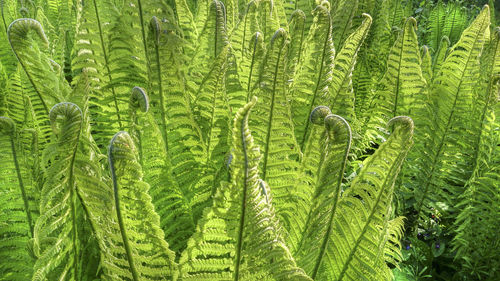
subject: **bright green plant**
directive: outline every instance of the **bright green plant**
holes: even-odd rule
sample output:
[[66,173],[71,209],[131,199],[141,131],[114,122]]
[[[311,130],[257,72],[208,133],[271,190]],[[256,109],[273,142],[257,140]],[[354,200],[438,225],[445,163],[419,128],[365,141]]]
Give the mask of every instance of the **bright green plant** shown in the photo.
[[500,273],[497,252],[499,160],[498,103],[500,49],[498,29],[489,26],[494,14],[487,5],[480,11],[464,9],[460,2],[375,0],[301,1],[155,0],[25,1],[2,0],[0,38],[0,280],[394,280],[415,280],[431,276],[437,280],[496,279]]

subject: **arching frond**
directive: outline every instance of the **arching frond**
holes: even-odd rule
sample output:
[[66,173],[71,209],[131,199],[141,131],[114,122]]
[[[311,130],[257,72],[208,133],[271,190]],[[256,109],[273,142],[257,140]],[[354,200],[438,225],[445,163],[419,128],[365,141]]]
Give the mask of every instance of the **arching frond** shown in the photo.
[[287,96],[287,88],[285,78],[286,56],[288,48],[288,42],[286,38],[286,33],[283,29],[279,29],[272,38],[260,72],[258,85],[254,92],[255,96],[262,100],[254,108],[255,113],[249,122],[254,134],[255,140],[263,152],[263,158],[260,164],[260,168],[262,172],[261,178],[267,182],[273,187],[273,194],[276,210],[288,230],[288,222],[295,209],[296,200],[294,187],[299,156],[300,150],[293,134],[294,128],[291,118],[291,114]]
[[314,279],[317,275],[323,260],[328,244],[337,242],[331,240],[331,235],[341,193],[341,186],[351,142],[351,129],[347,122],[341,117],[337,115],[329,115],[324,118],[324,125],[326,128],[326,138],[317,182],[311,206],[305,227],[303,231],[301,240],[297,250],[297,256],[298,262],[310,276]]
[[391,280],[391,273],[385,262],[384,254],[387,250],[379,246],[387,239],[382,231],[389,219],[387,215],[393,196],[393,187],[401,166],[412,143],[413,123],[410,118],[400,116],[393,119],[388,123],[388,127],[394,126],[393,131],[388,140],[378,148],[375,153],[365,160],[363,167],[348,189],[342,194],[333,224],[331,242],[327,246],[324,258],[324,264],[319,268],[318,277],[328,280],[357,280],[361,279],[378,280]]
[[354,110],[355,102],[354,104],[355,98],[351,82],[352,73],[356,63],[358,53],[369,32],[372,21],[371,15],[363,14],[363,21],[359,27],[351,34],[347,38],[341,50],[337,55],[335,59],[335,67],[333,70],[332,80],[330,88],[332,99],[329,104],[333,113],[342,116],[348,120],[353,120],[355,114]]
[[238,112],[234,120],[233,137],[233,158],[231,162],[231,183],[224,183],[216,194],[213,207],[206,209],[194,235],[188,243],[188,247],[181,258],[181,280],[253,280],[262,278],[273,280],[311,280],[296,265],[281,237],[277,219],[274,214],[271,202],[270,190],[266,183],[259,178],[258,162],[261,157],[258,148],[254,143],[249,130],[248,122],[250,109],[255,105],[256,97]]
[[309,117],[313,109],[319,105],[329,104],[331,100],[329,86],[331,82],[334,63],[335,50],[333,46],[332,35],[332,24],[327,2],[323,2],[322,5],[317,6],[314,12],[315,17],[308,34],[304,48],[302,58],[297,67],[297,73],[294,78],[290,93],[292,100],[292,111],[296,137],[301,150],[304,151],[311,130],[308,128],[311,126]]
[[46,181],[41,191],[40,208],[40,216],[37,220],[34,229],[34,252],[37,258],[34,268],[34,274],[32,280],[45,280],[49,279],[68,280],[79,278],[81,273],[79,269],[80,263],[80,238],[78,232],[77,203],[75,187],[74,165],[82,122],[82,112],[77,106],[71,103],[59,103],[52,108],[49,116],[53,130],[55,142],[48,146],[44,155],[44,163],[51,163],[46,172]]
[[117,132],[110,143],[108,155],[112,178],[116,213],[118,223],[130,270],[132,274],[133,280],[166,278],[170,280],[175,279],[177,274],[175,260],[175,253],[170,250],[167,242],[163,239],[164,234],[160,227],[160,220],[153,206],[151,197],[148,193],[149,185],[142,180],[142,170],[137,160],[137,149],[130,135],[125,132]]
[[430,207],[431,202],[443,200],[449,203],[450,195],[462,193],[461,188],[471,173],[463,173],[461,169],[471,164],[471,158],[468,152],[472,150],[469,131],[471,126],[470,117],[470,110],[473,98],[473,90],[479,74],[479,57],[486,39],[485,35],[489,32],[489,9],[486,5],[482,11],[465,31],[457,44],[453,47],[441,68],[440,72],[434,79],[435,83],[431,91],[432,115],[429,119],[423,121],[429,137],[419,140],[412,153],[418,154],[418,159],[412,175],[416,181],[413,185],[415,190],[417,217]]
[[158,214],[160,218],[160,225],[165,234],[165,239],[173,251],[180,253],[185,247],[187,239],[191,236],[194,231],[194,224],[193,219],[187,198],[181,191],[175,178],[172,174],[171,163],[165,148],[159,127],[149,111],[149,101],[145,92],[141,87],[134,87],[131,93],[130,108],[130,112],[132,120],[131,125],[130,134],[137,144],[139,158],[139,162],[143,168],[144,174],[144,181],[150,185],[150,193],[155,210]]

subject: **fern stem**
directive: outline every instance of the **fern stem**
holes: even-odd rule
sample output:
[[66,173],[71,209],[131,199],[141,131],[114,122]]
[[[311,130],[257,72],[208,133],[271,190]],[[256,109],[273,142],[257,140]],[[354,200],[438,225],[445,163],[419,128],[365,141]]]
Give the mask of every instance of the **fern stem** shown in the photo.
[[14,158],[14,162],[20,188],[22,197],[24,203],[24,207],[26,212],[28,223],[30,229],[31,237],[34,237],[34,233],[32,220],[30,211],[29,206],[29,204],[25,189],[23,182],[21,173],[17,157],[16,149],[15,148],[14,137],[15,136],[11,135],[10,140],[13,158]]
[[114,147],[113,143],[113,139],[110,146],[109,151],[109,162],[113,184],[113,187],[117,218],[121,234],[129,265],[134,281],[139,281],[139,276],[135,267],[134,261],[133,260],[133,256],[131,251],[127,234],[124,224],[122,214],[121,215],[120,203],[118,187],[115,170],[113,156],[113,151]]
[[0,0],[0,3],[1,7],[0,5],[2,19],[4,27],[5,32],[7,33],[7,27],[5,19],[4,10],[4,0]]
[[243,193],[241,207],[240,219],[238,237],[237,245],[236,250],[236,260],[234,276],[233,281],[239,281],[239,271],[241,260],[241,256],[243,237],[243,231],[245,222],[246,204],[247,187],[248,171],[248,164],[247,145],[245,141],[245,122],[247,122],[247,118],[243,118],[241,122],[241,128],[242,126],[241,133],[242,143],[245,161],[244,160],[245,175],[243,187]]
[[406,28],[404,28],[403,31],[401,41],[401,46],[399,56],[399,60],[398,71],[396,81],[396,88],[394,105],[393,110],[393,116],[390,118],[398,116],[397,115],[397,111],[398,101],[400,90],[400,81],[401,71],[402,65],[401,67],[402,60],[402,56],[404,47],[405,35]]
[[149,58],[147,44],[145,32],[143,16],[143,12],[141,0],[137,0],[138,3],[139,15],[141,27],[141,31],[143,40],[143,44],[145,53],[146,63],[149,64]]
[[93,0],[97,23],[99,31],[99,34],[101,46],[103,52],[103,56],[105,61],[105,65],[107,73],[108,78],[111,85],[111,89],[115,108],[118,120],[118,123],[121,131],[123,128],[117,100],[115,89],[111,82],[112,82],[111,69],[110,71],[109,63],[109,59],[106,50],[104,42],[103,33],[99,14],[97,5],[96,0]]
[[70,167],[69,184],[70,198],[71,202],[70,206],[71,210],[72,226],[72,240],[74,251],[73,250],[74,258],[73,266],[74,270],[74,277],[77,281],[78,279],[79,254],[77,244],[77,224],[76,219],[77,221],[76,206],[76,198],[74,190],[75,186],[74,177],[74,166],[77,150],[78,141],[80,133],[80,130],[78,132],[72,157]]
[[[255,56],[258,43],[258,36],[259,35],[255,36],[255,40],[253,48],[252,57],[249,74],[247,86],[247,97],[246,102],[248,102],[250,98],[251,81],[253,72],[253,69],[255,61]],[[243,45],[242,47],[242,51],[244,49]],[[245,23],[246,25],[246,21],[245,19]],[[246,33],[246,30],[245,31]]]
[[267,165],[269,153],[268,151],[269,149],[270,139],[272,127],[272,123],[273,117],[276,92],[276,87],[278,72],[278,68],[279,68],[282,51],[283,50],[282,46],[279,46],[279,50],[274,73],[273,84],[271,101],[271,105],[268,125],[266,138],[265,145],[264,155],[263,166],[263,171],[262,180],[266,180],[267,169]]
[[162,134],[165,145],[166,152],[168,153],[169,150],[166,121],[165,102],[164,97],[162,79],[161,74],[161,70],[160,57],[158,41],[159,41],[159,30],[157,30],[156,33],[157,38],[154,39],[156,67],[158,79],[158,85],[160,101],[160,105],[161,119],[162,117],[161,123],[163,131]]

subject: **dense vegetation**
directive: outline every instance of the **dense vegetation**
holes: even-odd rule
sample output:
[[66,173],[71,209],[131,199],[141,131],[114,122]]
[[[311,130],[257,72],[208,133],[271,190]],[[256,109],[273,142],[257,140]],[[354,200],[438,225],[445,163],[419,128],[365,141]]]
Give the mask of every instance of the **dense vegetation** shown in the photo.
[[500,280],[500,124],[497,118],[500,95],[500,28],[496,26],[494,1],[479,7],[476,1],[319,0],[221,0],[1,0],[0,60],[0,280],[447,280]]

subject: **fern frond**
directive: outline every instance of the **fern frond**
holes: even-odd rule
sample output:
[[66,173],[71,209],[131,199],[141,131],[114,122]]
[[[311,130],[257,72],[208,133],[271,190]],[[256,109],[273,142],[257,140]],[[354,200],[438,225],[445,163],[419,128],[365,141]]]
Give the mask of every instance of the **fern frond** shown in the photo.
[[[255,55],[259,55],[262,50],[263,46],[261,46],[264,38],[260,32],[258,13],[258,5],[256,1],[250,1],[247,5],[243,17],[232,31],[230,37],[230,41],[233,52],[236,58],[237,70],[241,85],[246,91],[250,86],[248,77],[252,75],[254,69],[258,70],[258,63],[262,60],[255,59]],[[258,77],[258,75],[253,74],[254,76]],[[258,32],[259,35],[254,35]]]
[[346,121],[340,116],[330,114],[324,118],[324,125],[326,129],[326,139],[323,148],[323,153],[319,173],[311,206],[300,244],[297,250],[297,256],[298,262],[310,276],[314,279],[317,275],[327,248],[328,244],[336,242],[330,240],[333,223],[338,209],[338,203],[341,192],[341,185],[343,177],[351,142],[351,132],[350,127]]
[[309,117],[311,123],[309,139],[305,146],[299,168],[298,177],[298,181],[295,185],[294,191],[296,198],[294,215],[290,217],[291,221],[288,231],[288,235],[287,242],[293,253],[296,253],[304,237],[304,231],[308,220],[311,215],[310,210],[312,206],[312,201],[319,178],[321,169],[326,151],[324,149],[324,143],[326,139],[324,126],[314,126],[313,124],[319,125],[323,124],[326,116],[331,115],[330,109],[325,106],[317,106],[311,113]]
[[447,36],[443,36],[440,42],[439,48],[438,49],[434,56],[433,60],[432,69],[433,75],[434,77],[438,75],[442,65],[446,59],[449,53],[450,42]]
[[422,57],[421,66],[422,74],[427,83],[428,84],[432,82],[432,74],[433,76],[432,67],[432,60],[428,46],[425,45],[421,47],[421,59]]
[[313,12],[315,16],[314,20],[306,40],[302,57],[303,59],[299,63],[297,73],[292,84],[290,92],[292,100],[292,111],[295,130],[295,135],[300,146],[301,151],[303,152],[311,131],[309,128],[311,126],[309,117],[314,108],[319,105],[330,103],[331,99],[329,88],[331,82],[334,63],[335,50],[333,46],[332,37],[332,24],[327,2],[323,2],[322,5],[317,6]]
[[295,10],[291,15],[289,23],[290,29],[290,44],[287,61],[287,70],[289,78],[286,80],[292,80],[295,75],[297,66],[301,59],[303,47],[304,46],[305,24],[306,16],[303,11],[299,10]]
[[473,127],[474,137],[472,160],[474,161],[472,175],[465,184],[464,191],[456,200],[458,213],[453,228],[456,235],[452,241],[453,251],[457,251],[456,259],[460,260],[463,264],[461,271],[464,275],[471,278],[482,279],[495,278],[500,275],[494,250],[500,242],[496,234],[497,230],[500,225],[494,218],[500,214],[499,204],[500,200],[496,186],[500,180],[499,176],[500,152],[498,148],[499,141],[497,132],[499,124],[497,117],[498,98],[500,67],[499,61],[500,51],[500,31],[498,26],[483,56],[483,63],[481,79],[475,99],[474,116],[478,117]]
[[430,12],[428,21],[427,22],[427,33],[428,35],[426,43],[434,50],[438,50],[440,46],[440,43],[444,34],[443,29],[445,23],[446,15],[446,7],[444,3],[440,0],[436,5]]
[[34,42],[28,34],[34,33],[46,48],[48,45],[48,40],[40,23],[33,19],[22,18],[14,21],[10,24],[7,33],[8,38],[12,48],[27,75],[37,94],[40,104],[42,105],[46,115],[49,113],[49,107],[60,101],[69,94],[70,89],[66,82],[60,80],[50,62],[48,57],[38,48],[33,48]]
[[[223,3],[217,0],[210,0],[209,3],[210,3],[206,20],[199,36],[197,46],[188,67],[189,89],[191,92],[191,98],[196,99],[195,91],[200,87],[204,78],[207,74],[211,66],[219,55],[228,42],[227,36],[225,12],[225,7]],[[202,2],[199,6],[203,6]]]
[[[174,182],[164,183],[167,188],[177,188],[189,204],[198,200],[197,195],[198,188],[207,182],[202,181],[203,168],[207,160],[206,144],[203,140],[202,130],[196,122],[191,107],[189,95],[186,91],[183,63],[187,60],[181,51],[185,43],[179,36],[175,26],[168,22],[163,22],[154,17],[151,21],[148,33],[148,40],[150,55],[152,62],[149,68],[150,72],[150,97],[152,113],[147,122],[151,124],[157,122],[161,133],[163,149],[155,149],[161,155],[150,155],[155,158],[162,156],[169,171],[163,172],[171,175]],[[160,213],[168,210],[169,200],[176,200],[178,193],[174,191],[165,203],[165,209],[161,209]],[[169,230],[164,229],[168,235],[174,235],[172,225],[168,224]],[[203,203],[208,202],[210,194],[199,200]],[[173,241],[172,249],[179,250],[178,245]],[[154,200],[160,200],[160,193],[155,193]],[[187,235],[190,230],[187,232],[179,231],[178,235]],[[162,221],[162,226],[167,226],[168,219]],[[191,229],[190,222],[182,228]],[[182,240],[179,245],[184,245],[186,240]],[[194,216],[195,223],[200,216]],[[153,147],[144,149],[153,151]],[[212,77],[216,74],[213,70]]]
[[[70,91],[70,87],[64,79],[57,74],[58,65],[53,65],[51,61],[47,56],[40,48],[42,46],[47,47],[48,41],[40,23],[33,19],[22,18],[14,21],[10,24],[7,33],[10,44],[27,77],[27,79],[34,89],[29,95],[35,116],[34,120],[35,126],[40,127],[40,145],[43,149],[46,143],[50,138],[50,125],[48,120],[49,110],[53,105],[67,97]],[[38,38],[41,44],[35,43]]]
[[254,98],[235,115],[233,133],[233,158],[231,162],[231,183],[223,184],[216,194],[213,207],[206,209],[193,237],[188,243],[188,247],[181,258],[181,280],[254,280],[262,278],[272,280],[311,280],[295,264],[280,235],[279,224],[272,209],[270,191],[266,183],[259,178],[258,164],[260,153],[250,133],[248,123],[250,109],[255,105],[258,99]]
[[456,235],[452,241],[453,251],[457,251],[457,257],[463,265],[462,271],[464,275],[474,279],[493,278],[499,277],[497,253],[496,249],[500,242],[497,234],[500,224],[497,219],[500,214],[500,198],[498,192],[498,184],[500,181],[500,171],[499,152],[497,148],[496,151],[491,151],[494,155],[491,162],[491,166],[482,166],[468,182],[466,191],[461,198],[461,202],[456,206],[462,210],[458,215],[454,225],[456,229]]
[[262,179],[269,183],[273,187],[276,210],[288,230],[288,223],[294,211],[297,198],[294,189],[296,175],[300,153],[300,149],[293,134],[294,128],[291,118],[290,107],[288,103],[285,71],[288,46],[285,30],[279,29],[272,38],[260,73],[258,85],[254,93],[261,101],[254,108],[255,115],[250,120],[250,125],[253,129],[256,142],[262,149],[263,157],[260,167],[262,174]]
[[384,254],[387,250],[380,246],[386,238],[382,230],[389,219],[387,214],[392,202],[394,183],[408,151],[412,144],[413,126],[412,120],[408,117],[399,116],[390,120],[388,127],[394,126],[393,131],[389,138],[377,149],[375,153],[365,160],[363,167],[348,189],[344,193],[341,198],[333,225],[331,241],[327,246],[323,264],[318,273],[318,278],[324,278],[328,280],[358,280],[362,279],[375,280],[390,280],[392,276],[385,262]]
[[391,49],[387,62],[387,70],[380,82],[371,111],[371,117],[367,125],[367,131],[366,136],[371,141],[378,139],[385,139],[383,130],[385,123],[390,119],[401,114],[410,115],[418,122],[419,116],[416,116],[412,113],[425,104],[415,105],[415,101],[423,99],[419,96],[425,95],[426,82],[422,75],[420,51],[418,45],[416,30],[416,20],[410,17],[406,22],[403,30]]
[[173,251],[178,252],[184,249],[187,239],[191,236],[194,231],[194,224],[188,202],[185,196],[181,191],[172,173],[170,160],[164,146],[159,127],[149,111],[149,101],[145,92],[141,87],[134,87],[131,93],[130,108],[130,112],[132,120],[131,125],[130,134],[137,144],[139,157],[139,161],[144,171],[144,181],[148,183],[151,187],[150,192],[152,198],[152,202],[160,218],[160,225],[165,233],[165,238]]
[[56,142],[48,146],[44,158],[45,163],[51,163],[46,172],[46,181],[42,189],[40,203],[40,216],[37,220],[34,229],[34,250],[38,258],[34,266],[34,274],[32,280],[45,280],[49,279],[68,280],[79,278],[80,274],[78,270],[80,256],[79,251],[79,240],[77,214],[77,205],[75,189],[74,162],[82,124],[82,112],[77,106],[71,103],[59,103],[52,108],[49,116]]
[[284,14],[280,14],[279,7],[282,7],[280,3],[276,3],[279,1],[269,0],[262,0],[258,2],[258,14],[259,25],[262,33],[264,37],[264,42],[270,42],[276,30],[282,28],[286,31],[285,27],[287,28],[286,18]]
[[2,215],[0,219],[0,258],[2,261],[0,264],[0,280],[26,280],[31,278],[33,261],[26,250],[29,238],[33,236],[33,220],[29,203],[33,204],[28,196],[27,192],[35,192],[24,183],[26,182],[21,170],[20,161],[22,157],[18,155],[17,138],[18,133],[14,121],[6,116],[0,118],[0,152],[3,156],[0,162],[3,171],[0,177],[0,211]]
[[443,26],[443,35],[447,36],[450,40],[451,44],[453,44],[459,40],[462,33],[466,27],[468,22],[467,15],[464,11],[463,6],[456,2],[451,2],[447,4],[447,12],[445,20]]
[[359,0],[339,0],[334,7],[331,7],[332,27],[332,38],[334,46],[340,51],[343,45],[345,40],[351,32],[352,24],[353,19],[358,11]]
[[167,242],[163,239],[164,234],[160,227],[160,220],[154,209],[151,198],[148,193],[149,185],[142,180],[142,169],[137,160],[137,149],[130,135],[125,132],[119,132],[113,138],[110,143],[108,156],[113,185],[116,214],[130,270],[134,280],[139,280],[144,278],[155,279],[159,278],[176,279],[175,253],[170,250]]
[[229,47],[227,46],[221,50],[221,51],[203,80],[196,95],[196,99],[193,103],[195,118],[200,127],[207,151],[207,159],[205,163],[208,164],[209,160],[216,164],[220,164],[229,148],[229,137],[227,133],[229,129],[229,119],[230,117],[225,90],[225,73],[227,69],[227,62]]
[[329,104],[331,109],[334,113],[344,117],[348,120],[353,120],[355,114],[354,110],[355,102],[355,98],[352,86],[351,78],[356,62],[358,53],[369,32],[372,22],[371,16],[367,14],[363,14],[363,21],[359,27],[351,34],[347,38],[342,48],[335,58],[335,67],[333,71],[331,86],[330,90],[332,99]]
[[485,37],[489,27],[489,9],[487,5],[464,32],[460,40],[452,49],[435,80],[431,93],[431,99],[433,112],[430,120],[423,119],[429,135],[417,143],[414,151],[418,157],[413,176],[418,183],[414,183],[416,202],[417,218],[434,202],[438,201],[451,203],[451,195],[461,194],[464,183],[471,173],[464,173],[466,166],[471,165],[469,151],[474,151],[469,140],[474,139],[469,135],[471,123],[470,114],[471,105],[473,100],[473,90],[479,76],[479,57],[486,39]]
[[187,0],[175,0],[174,2],[175,10],[177,18],[178,26],[182,29],[183,33],[183,37],[188,43],[194,44],[199,35],[198,34],[197,26],[196,26],[193,15],[189,7]]

